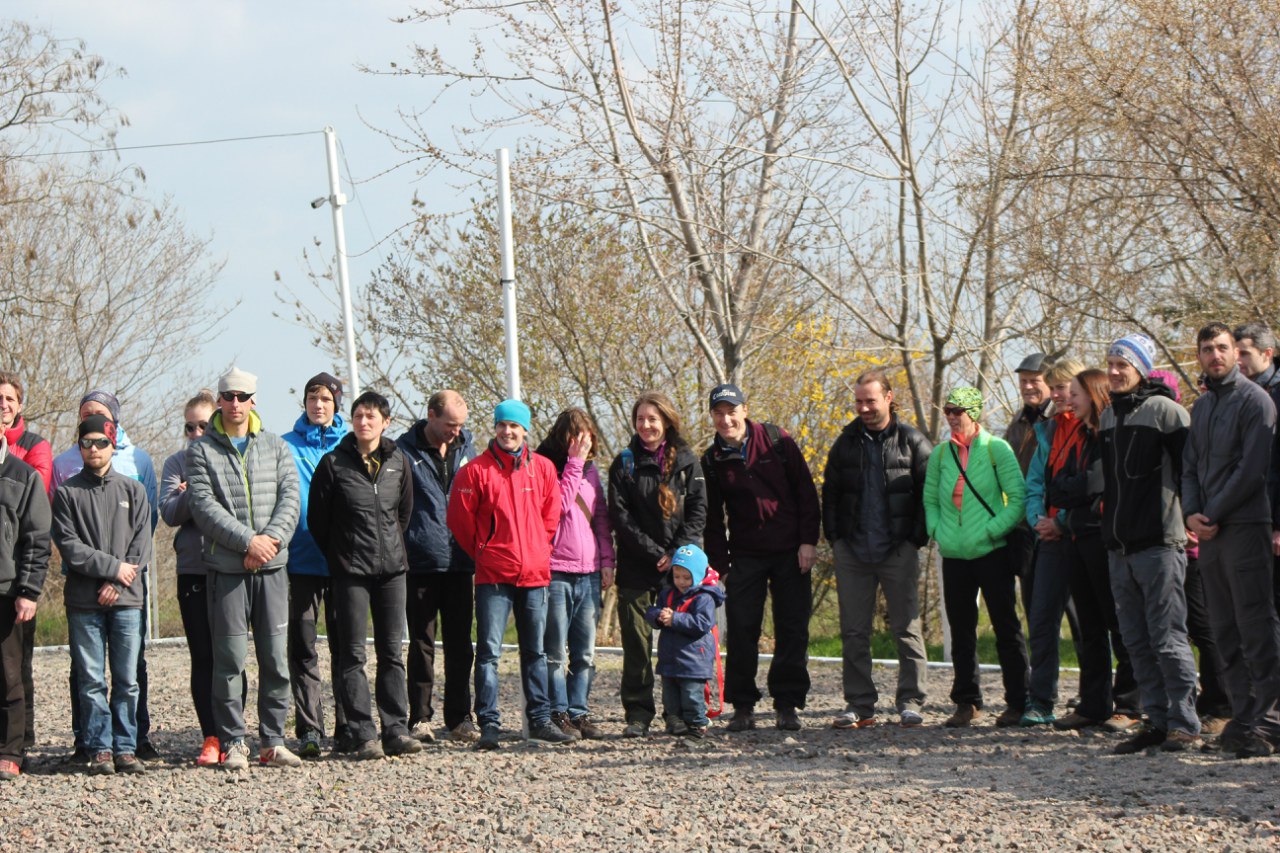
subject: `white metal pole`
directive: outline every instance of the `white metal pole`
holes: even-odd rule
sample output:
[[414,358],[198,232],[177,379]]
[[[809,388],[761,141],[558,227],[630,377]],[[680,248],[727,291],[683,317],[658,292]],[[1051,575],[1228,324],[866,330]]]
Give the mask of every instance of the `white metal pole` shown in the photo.
[[359,381],[349,277],[342,208],[347,202],[346,196],[341,192],[337,158],[336,134],[333,128],[328,126],[323,129],[326,147],[330,194],[328,199],[332,213],[335,242],[337,272],[340,289],[345,329],[345,341],[348,364],[349,393],[352,399],[359,395],[361,390]]
[[498,203],[498,217],[501,262],[500,277],[502,288],[508,398],[521,399],[514,265],[508,149],[500,147],[497,151]]

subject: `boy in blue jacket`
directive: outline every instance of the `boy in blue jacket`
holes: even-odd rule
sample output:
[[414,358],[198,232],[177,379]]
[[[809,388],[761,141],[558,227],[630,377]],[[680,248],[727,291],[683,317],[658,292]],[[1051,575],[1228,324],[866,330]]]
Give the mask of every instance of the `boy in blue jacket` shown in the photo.
[[690,544],[677,549],[672,559],[671,585],[659,592],[657,603],[646,610],[645,619],[659,630],[657,674],[662,677],[663,703],[668,715],[681,722],[672,726],[670,733],[702,738],[708,723],[705,689],[708,679],[717,678],[718,644],[712,633],[716,623],[716,608],[725,601],[724,591],[716,582],[718,575],[708,567],[707,555],[697,546]]

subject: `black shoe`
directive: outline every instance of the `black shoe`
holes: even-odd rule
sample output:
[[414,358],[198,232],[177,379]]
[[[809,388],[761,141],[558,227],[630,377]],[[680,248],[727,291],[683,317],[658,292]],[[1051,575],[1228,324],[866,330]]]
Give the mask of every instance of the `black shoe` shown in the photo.
[[150,741],[150,739],[138,741],[134,754],[137,759],[146,762],[155,762],[163,760],[162,756]]
[[683,736],[688,733],[689,727],[686,721],[678,717],[672,717],[667,720],[666,730],[667,734],[678,737]]
[[363,745],[354,735],[348,727],[344,726],[335,730],[333,741],[333,751],[340,754],[348,754],[356,751]]
[[1273,755],[1276,751],[1275,746],[1267,739],[1255,733],[1250,733],[1242,739],[1242,744],[1235,754],[1236,758],[1243,759],[1266,757]]
[[705,726],[689,726],[685,736],[692,739],[696,740],[705,739],[707,727]]
[[642,738],[647,737],[649,730],[649,725],[638,721],[634,721],[627,724],[622,732],[622,738]]
[[755,729],[756,725],[752,706],[736,706],[733,715],[727,726],[727,731],[732,732],[740,732],[748,730]]
[[799,731],[802,727],[801,722],[795,709],[787,707],[781,707],[776,710],[776,720],[775,724],[777,729],[787,731]]
[[87,765],[95,758],[95,754],[86,747],[81,746],[75,748],[74,752],[64,759],[65,763],[71,765]]
[[575,739],[564,732],[549,720],[530,725],[528,741],[549,744],[566,744],[571,742]]
[[384,753],[389,756],[395,756],[418,753],[424,749],[421,741],[409,735],[392,735],[383,739],[382,745]]
[[1206,739],[1199,751],[1206,753],[1215,753],[1219,752],[1230,755],[1237,753],[1245,747],[1246,743],[1245,737],[1228,732],[1224,732],[1216,738]]
[[1114,749],[1114,753],[1120,755],[1134,754],[1163,744],[1167,738],[1167,732],[1147,725],[1135,735],[1120,742]]
[[490,751],[499,749],[500,745],[499,741],[500,729],[496,726],[483,726],[481,732],[480,737],[475,743],[474,749],[478,751]]

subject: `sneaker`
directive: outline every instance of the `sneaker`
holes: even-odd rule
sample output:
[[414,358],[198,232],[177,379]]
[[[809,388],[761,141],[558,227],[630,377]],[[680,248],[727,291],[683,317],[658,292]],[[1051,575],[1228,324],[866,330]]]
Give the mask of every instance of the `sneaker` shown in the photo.
[[561,730],[566,735],[573,740],[581,740],[582,734],[573,723],[565,712],[553,712],[551,716],[551,723]]
[[[900,714],[899,726],[905,728],[913,728],[922,726],[924,722],[922,714],[913,709],[905,709]],[[874,716],[870,721],[871,726],[875,724]]]
[[566,744],[571,742],[575,739],[564,732],[549,719],[539,723],[531,724],[527,740],[531,742],[550,744]]
[[1066,731],[1069,730],[1077,730],[1100,725],[1102,721],[1083,716],[1076,711],[1072,712],[1054,721],[1053,725],[1055,729]]
[[135,754],[122,753],[122,754],[115,756],[113,762],[116,773],[134,774],[141,774],[145,772],[145,767]]
[[88,766],[88,773],[91,775],[110,775],[116,772],[114,761],[114,756],[109,751],[105,751],[94,754]]
[[1054,713],[1050,710],[1046,710],[1036,705],[1032,704],[1025,709],[1020,718],[1019,725],[1022,727],[1046,726],[1054,723],[1056,718]]
[[775,727],[780,730],[787,731],[798,731],[803,727],[795,709],[790,707],[781,707],[776,709],[776,714]]
[[850,710],[837,715],[832,721],[831,726],[836,729],[848,729],[873,727],[878,725],[878,721],[874,714],[864,717],[860,715],[855,711]]
[[197,766],[215,766],[219,764],[222,758],[219,739],[215,736],[210,736],[205,739],[200,753],[196,760]]
[[6,760],[0,761],[0,781],[10,781],[16,779],[20,774],[20,769],[17,763]]
[[419,739],[409,735],[394,735],[384,738],[382,746],[384,753],[389,756],[395,756],[420,753],[423,749],[423,744]]
[[953,728],[969,727],[973,721],[981,717],[982,711],[974,705],[969,703],[959,703],[955,712],[943,723],[944,727]]
[[1167,732],[1145,724],[1136,734],[1120,742],[1114,749],[1114,753],[1120,755],[1126,755],[1138,753],[1152,747],[1161,746],[1167,738]]
[[428,721],[418,721],[410,727],[409,735],[422,743],[435,743],[436,737]]
[[355,736],[348,727],[344,725],[336,728],[333,738],[333,751],[340,754],[347,754],[355,752],[361,746],[361,742],[357,740]]
[[1102,728],[1109,732],[1125,734],[1132,734],[1138,732],[1142,726],[1142,722],[1139,718],[1120,713],[1112,715],[1107,721],[1102,723]]
[[1165,741],[1161,744],[1160,749],[1166,752],[1177,752],[1197,749],[1203,745],[1203,739],[1199,735],[1179,730],[1170,730],[1167,735]]
[[648,736],[649,732],[649,724],[636,721],[627,724],[622,732],[622,738],[643,738]]
[[689,729],[687,722],[678,717],[670,717],[667,722],[666,729],[667,734],[678,737],[686,735]]
[[134,755],[137,759],[146,762],[156,762],[162,760],[162,756],[150,741],[150,739],[140,741],[137,745]]
[[1022,718],[1025,712],[1025,708],[1005,708],[1007,709],[995,718],[995,725],[999,728],[1016,727],[1021,725]]
[[689,726],[685,736],[695,740],[700,740],[706,737],[707,726]]
[[470,718],[466,718],[456,726],[450,730],[450,739],[456,742],[469,744],[474,743],[481,737],[481,733],[474,723]]
[[496,726],[486,726],[482,728],[478,738],[475,743],[474,748],[478,751],[490,751],[499,749],[500,745],[499,741],[500,729]]
[[231,771],[247,771],[249,766],[248,758],[249,754],[248,746],[243,739],[237,739],[228,745],[225,755],[221,765],[224,770]]
[[260,749],[259,760],[259,766],[284,767],[297,767],[302,764],[302,760],[285,746],[282,744],[277,746]]
[[321,756],[321,745],[319,733],[313,730],[307,730],[303,736],[298,755],[302,758],[308,760],[318,760]]
[[1216,736],[1221,734],[1229,722],[1229,718],[1216,716],[1206,716],[1201,718],[1201,736]]
[[578,730],[583,738],[589,740],[598,740],[604,737],[603,731],[590,719],[589,715],[583,715],[572,719],[572,723]]
[[1251,733],[1244,736],[1242,746],[1235,752],[1235,756],[1240,759],[1247,759],[1271,756],[1276,751],[1271,742],[1257,734]]
[[753,709],[749,706],[735,706],[734,712],[727,726],[727,731],[732,732],[740,732],[755,729],[756,725]]
[[376,739],[372,739],[362,743],[355,752],[355,759],[362,761],[384,759],[386,756],[381,742]]

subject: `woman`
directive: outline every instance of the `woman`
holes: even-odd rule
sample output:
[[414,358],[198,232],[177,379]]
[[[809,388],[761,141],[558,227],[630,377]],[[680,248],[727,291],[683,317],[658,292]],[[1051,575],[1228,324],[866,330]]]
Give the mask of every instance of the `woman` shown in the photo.
[[[413,506],[411,478],[404,455],[384,433],[391,420],[389,401],[371,390],[360,395],[351,406],[351,430],[333,451],[322,458],[310,485],[307,523],[329,566],[340,627],[338,701],[342,703],[353,739],[360,744],[355,754],[360,761],[419,752],[423,744],[409,735],[406,673],[401,654],[405,615],[407,559],[403,538]],[[377,737],[365,665],[365,641],[371,609],[377,662],[376,700],[382,742]]]
[[[624,737],[646,737],[655,714],[652,655],[652,629],[644,619],[669,571],[672,553],[683,544],[701,545],[706,515],[705,483],[697,457],[680,435],[680,419],[670,398],[658,391],[646,391],[638,397],[631,412],[635,432],[628,446],[613,460],[609,475],[609,516],[618,541],[617,572],[619,627],[624,654],[621,690],[625,721]],[[684,725],[668,718],[668,730],[677,734]]]
[[[220,760],[220,748],[213,717],[212,686],[213,652],[206,583],[206,572],[201,558],[202,536],[192,517],[186,477],[186,446],[165,460],[162,469],[159,508],[161,516],[167,525],[178,528],[172,544],[176,553],[177,596],[190,659],[189,687],[204,742],[196,761],[199,766],[217,765]],[[203,389],[186,403],[184,410],[184,432],[186,445],[202,438],[216,407],[213,391]]]
[[[594,675],[594,651],[597,620],[601,609],[601,591],[613,584],[615,559],[605,495],[598,471],[592,461],[599,443],[598,432],[589,414],[577,407],[561,413],[537,452],[554,462],[559,478],[562,510],[550,560],[551,578],[548,594],[548,609],[544,639],[553,723],[573,738],[600,739],[604,733],[589,718],[588,698]],[[566,643],[568,647],[568,665],[566,673]]]
[[1029,662],[1015,602],[1015,572],[1007,552],[1006,539],[1023,512],[1024,482],[1018,460],[1008,443],[980,428],[983,397],[976,388],[964,386],[952,390],[943,408],[951,433],[950,440],[936,447],[930,455],[924,494],[927,533],[937,542],[943,559],[942,573],[945,608],[951,630],[954,679],[951,695],[957,710],[943,725],[954,728],[967,726],[980,715],[983,706],[977,658],[977,595],[981,591],[995,632],[1007,708],[996,721],[998,725],[1015,725],[1025,709]]

